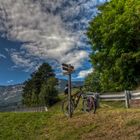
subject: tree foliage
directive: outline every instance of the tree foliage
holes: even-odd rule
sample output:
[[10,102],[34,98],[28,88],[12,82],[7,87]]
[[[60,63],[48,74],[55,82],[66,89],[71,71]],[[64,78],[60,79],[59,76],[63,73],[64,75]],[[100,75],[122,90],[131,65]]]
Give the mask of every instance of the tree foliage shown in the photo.
[[55,87],[57,84],[57,78],[56,80],[55,75],[50,65],[46,63],[43,63],[38,69],[35,73],[34,71],[31,75],[31,78],[24,82],[25,85],[23,89],[23,104],[27,105],[28,106],[38,106],[45,105],[50,106],[54,104],[58,99],[58,92]]
[[[87,35],[92,46],[93,51],[90,57],[94,68],[94,70],[90,84],[93,89],[97,90],[94,86],[98,84],[98,90],[102,91],[117,91],[127,89],[132,89],[136,87],[140,82],[140,71],[139,73],[140,65],[140,0],[112,0],[99,7],[99,11],[97,15],[90,23],[88,30]],[[88,76],[87,82],[89,78]]]

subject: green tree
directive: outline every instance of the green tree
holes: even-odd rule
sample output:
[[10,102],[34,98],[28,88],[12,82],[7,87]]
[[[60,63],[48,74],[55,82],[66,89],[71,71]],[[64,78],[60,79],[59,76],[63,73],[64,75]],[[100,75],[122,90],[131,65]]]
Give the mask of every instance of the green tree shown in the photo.
[[58,80],[53,77],[49,78],[47,82],[48,84],[47,83],[48,87],[47,85],[48,93],[46,97],[48,106],[49,105],[52,105],[59,100],[57,94],[58,94],[58,90],[57,92],[56,88],[54,88],[56,85],[58,81],[56,81]]
[[32,102],[32,100],[31,102],[32,97],[33,83],[31,79],[27,79],[29,80],[25,81],[24,85],[25,83],[25,85],[23,89],[22,100],[23,104],[30,106],[31,106]]
[[58,92],[55,87],[56,87],[57,83],[57,78],[56,80],[55,75],[50,65],[46,63],[43,63],[38,69],[37,71],[32,73],[31,76],[31,78],[24,82],[25,85],[23,89],[23,104],[27,105],[28,106],[35,106],[46,105],[50,106],[54,104],[57,100],[58,102]]
[[90,23],[88,30],[87,35],[92,46],[93,51],[90,57],[95,71],[92,73],[96,75],[95,77],[97,80],[97,72],[98,74],[98,81],[100,81],[98,87],[100,87],[100,91],[117,91],[127,89],[132,89],[136,87],[140,82],[140,75],[139,71],[140,67],[140,15],[140,0],[112,0],[99,7],[99,11],[97,15]]
[[99,73],[94,71],[94,72],[88,75],[84,83],[85,86],[88,91],[92,91],[95,92],[93,91],[100,92],[100,84],[99,77]]
[[46,101],[47,103],[46,99],[46,96],[48,91],[47,88],[46,83],[43,83],[41,89],[39,96],[40,104],[41,105],[43,106],[47,104]]

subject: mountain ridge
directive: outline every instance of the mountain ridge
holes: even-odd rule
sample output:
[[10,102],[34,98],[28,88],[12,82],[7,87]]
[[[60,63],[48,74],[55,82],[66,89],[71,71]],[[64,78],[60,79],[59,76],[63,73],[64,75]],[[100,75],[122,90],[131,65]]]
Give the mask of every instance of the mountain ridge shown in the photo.
[[[9,111],[17,108],[22,106],[22,96],[24,84],[20,83],[22,84],[9,85],[5,86],[7,85],[0,85],[0,111]],[[64,88],[68,81],[63,79],[58,79],[58,84],[57,88],[60,93],[64,91]],[[81,81],[72,81],[72,87],[78,87],[83,85],[83,82]]]

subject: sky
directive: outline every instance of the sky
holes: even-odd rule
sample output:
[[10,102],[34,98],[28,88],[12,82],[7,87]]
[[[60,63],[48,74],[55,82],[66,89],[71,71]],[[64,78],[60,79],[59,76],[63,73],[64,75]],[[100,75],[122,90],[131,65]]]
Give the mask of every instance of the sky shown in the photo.
[[89,21],[97,14],[97,10],[95,5],[105,2],[105,0],[41,0],[0,0],[0,85],[5,85],[16,84],[21,83],[30,78],[30,74],[34,71],[44,62],[49,63],[52,67],[55,73],[58,78],[66,78],[62,73],[61,64],[64,63],[70,64],[75,67],[75,71],[72,75],[72,80],[83,80],[88,73],[92,72],[93,69],[89,61],[89,55],[91,52],[91,48],[89,44],[88,45],[88,40],[85,34],[88,27]]

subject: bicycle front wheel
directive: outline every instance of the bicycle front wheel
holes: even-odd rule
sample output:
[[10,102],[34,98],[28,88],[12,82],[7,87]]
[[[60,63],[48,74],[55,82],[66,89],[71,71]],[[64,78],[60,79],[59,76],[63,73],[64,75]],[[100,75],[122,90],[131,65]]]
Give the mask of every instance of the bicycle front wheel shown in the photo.
[[72,113],[70,114],[72,115],[74,111],[74,104],[72,100],[70,106],[71,104],[71,112],[69,112],[69,101],[68,100],[64,100],[62,104],[62,110],[65,115],[67,116],[71,115],[68,113]]

